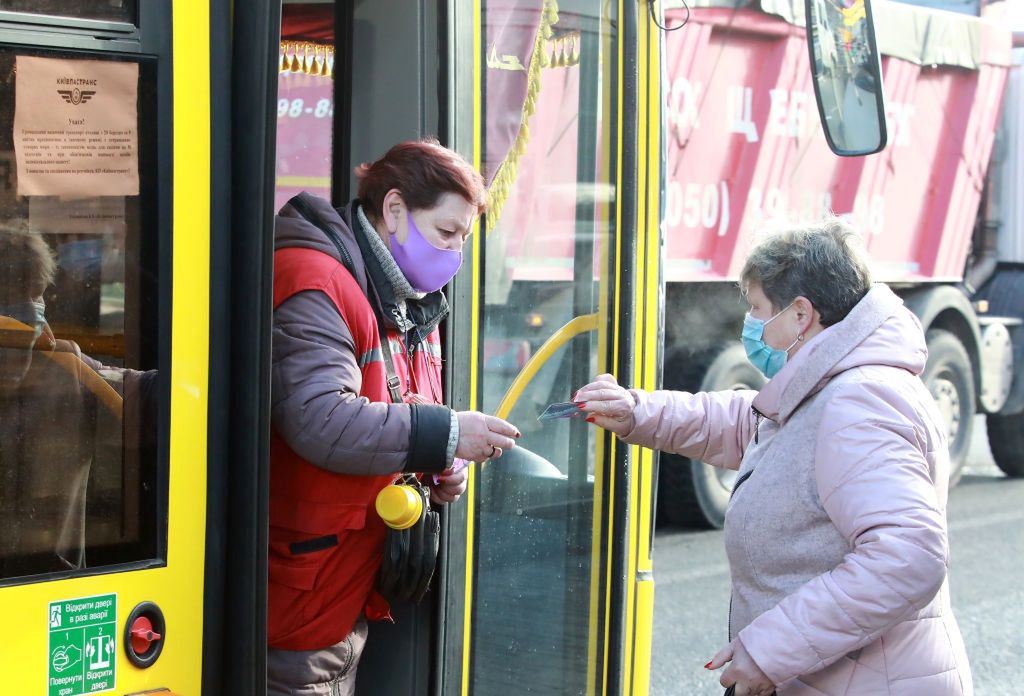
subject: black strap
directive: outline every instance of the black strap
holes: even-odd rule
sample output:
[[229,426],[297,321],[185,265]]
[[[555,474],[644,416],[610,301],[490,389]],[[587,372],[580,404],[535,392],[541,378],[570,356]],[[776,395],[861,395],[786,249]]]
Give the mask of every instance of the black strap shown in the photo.
[[[335,231],[328,225],[323,222],[300,194],[290,201],[293,207],[302,217],[322,231],[337,250],[343,266],[355,277],[354,265],[346,249]],[[387,376],[387,385],[392,403],[402,403],[401,384],[395,370],[389,342],[383,320],[379,297],[376,298],[378,307],[374,307]],[[368,282],[369,289],[377,296],[376,289]]]
[[401,384],[395,370],[388,336],[386,330],[380,317],[378,315],[377,322],[381,344],[381,348],[384,360],[387,377],[387,385],[392,403],[402,403],[402,397],[400,388]]

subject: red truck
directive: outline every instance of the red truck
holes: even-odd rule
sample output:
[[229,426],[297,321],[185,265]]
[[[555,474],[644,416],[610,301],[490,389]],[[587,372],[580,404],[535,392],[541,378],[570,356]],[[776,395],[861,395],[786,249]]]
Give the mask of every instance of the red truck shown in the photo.
[[[694,7],[686,28],[666,35],[666,135],[664,236],[667,286],[664,381],[667,388],[705,391],[760,386],[764,379],[749,363],[737,338],[744,306],[734,285],[745,257],[760,229],[813,219],[830,210],[849,218],[864,235],[875,280],[890,284],[922,321],[928,339],[929,361],[923,377],[948,424],[955,484],[966,460],[976,413],[985,413],[991,448],[997,464],[1008,476],[1024,476],[1024,372],[1017,376],[1024,353],[1024,230],[1020,207],[1022,179],[1020,50],[1012,50],[1010,32],[977,17],[881,2],[874,9],[884,81],[888,146],[869,157],[842,158],[831,154],[819,126],[804,30],[790,18],[751,8]],[[664,522],[720,527],[735,474],[665,454],[659,480],[659,517]],[[668,22],[682,22],[686,10],[669,10]],[[789,4],[772,10],[786,15]]]

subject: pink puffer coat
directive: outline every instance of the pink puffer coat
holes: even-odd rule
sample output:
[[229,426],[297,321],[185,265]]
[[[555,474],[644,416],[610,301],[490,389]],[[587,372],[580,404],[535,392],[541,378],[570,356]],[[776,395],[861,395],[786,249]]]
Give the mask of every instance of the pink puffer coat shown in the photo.
[[927,355],[921,325],[885,285],[873,288],[845,319],[809,341],[761,392],[680,393],[636,391],[635,427],[625,440],[739,470],[739,479],[726,515],[726,544],[732,575],[730,631],[777,686],[779,696],[966,696],[974,693],[962,637],[951,610],[946,579],[948,556],[946,509],[949,466],[947,445],[939,414],[920,379]]

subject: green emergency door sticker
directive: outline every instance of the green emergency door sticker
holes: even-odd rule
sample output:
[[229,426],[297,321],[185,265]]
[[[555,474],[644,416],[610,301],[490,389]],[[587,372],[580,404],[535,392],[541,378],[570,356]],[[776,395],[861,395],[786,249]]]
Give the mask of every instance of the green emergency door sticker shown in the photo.
[[110,594],[65,600],[50,603],[47,618],[49,629],[48,676],[48,696],[76,696],[113,690],[115,686],[116,660],[116,637],[117,617],[116,594]]

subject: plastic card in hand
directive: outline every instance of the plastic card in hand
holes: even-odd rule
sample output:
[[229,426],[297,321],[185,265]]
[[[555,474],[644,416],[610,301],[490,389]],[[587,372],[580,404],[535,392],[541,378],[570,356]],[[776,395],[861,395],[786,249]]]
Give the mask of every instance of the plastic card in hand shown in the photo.
[[578,404],[574,402],[565,402],[563,403],[554,403],[550,405],[538,416],[538,420],[543,421],[565,418],[577,418],[585,415],[584,411],[580,409]]

